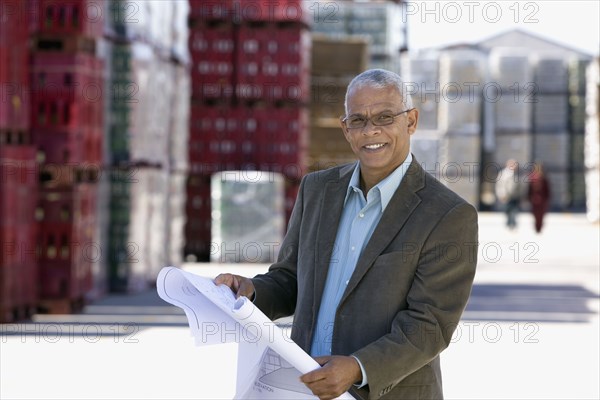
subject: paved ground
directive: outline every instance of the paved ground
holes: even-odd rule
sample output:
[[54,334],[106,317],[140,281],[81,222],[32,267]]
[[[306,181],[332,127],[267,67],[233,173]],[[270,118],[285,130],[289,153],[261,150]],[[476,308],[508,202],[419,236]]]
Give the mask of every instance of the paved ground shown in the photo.
[[[478,271],[471,301],[450,347],[442,355],[446,399],[600,399],[600,336],[599,227],[588,223],[582,215],[550,214],[542,235],[533,233],[531,217],[520,215],[517,231],[504,229],[502,214],[481,214],[480,219],[480,243]],[[234,345],[194,348],[183,313],[160,300],[153,291],[132,296],[111,296],[87,307],[84,314],[59,316],[36,315],[29,323],[0,325],[0,399],[7,399],[178,399],[187,398],[220,399],[232,398],[235,390],[226,384],[235,378]],[[183,267],[210,276],[218,272],[222,266],[189,265]],[[265,266],[226,266],[251,275]]]

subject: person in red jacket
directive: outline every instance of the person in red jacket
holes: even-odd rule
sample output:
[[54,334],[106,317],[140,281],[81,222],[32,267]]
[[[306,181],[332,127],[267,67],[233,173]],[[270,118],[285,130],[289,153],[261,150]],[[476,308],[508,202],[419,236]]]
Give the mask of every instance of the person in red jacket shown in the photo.
[[550,191],[550,185],[548,180],[546,177],[541,163],[536,163],[534,166],[534,170],[530,176],[528,191],[528,198],[531,205],[535,221],[535,228],[537,233],[540,233],[543,225],[543,218],[548,209],[551,192]]

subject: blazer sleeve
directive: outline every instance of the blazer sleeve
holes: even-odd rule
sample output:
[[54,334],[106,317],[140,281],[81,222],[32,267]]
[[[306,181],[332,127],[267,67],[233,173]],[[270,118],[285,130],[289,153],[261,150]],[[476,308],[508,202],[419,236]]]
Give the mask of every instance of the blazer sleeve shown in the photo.
[[448,346],[470,295],[476,267],[478,231],[476,210],[465,202],[450,208],[426,238],[419,256],[413,282],[407,294],[407,308],[398,312],[392,320],[391,332],[353,353],[362,363],[367,373],[370,399],[377,399],[390,390],[405,378],[423,367],[437,357],[440,352]]
[[302,220],[304,203],[303,198],[306,176],[301,182],[297,197],[288,225],[288,229],[281,246],[278,256],[277,262],[270,266],[268,273],[252,277],[256,295],[254,303],[262,312],[272,320],[294,314],[297,298],[297,266],[299,243],[300,229]]

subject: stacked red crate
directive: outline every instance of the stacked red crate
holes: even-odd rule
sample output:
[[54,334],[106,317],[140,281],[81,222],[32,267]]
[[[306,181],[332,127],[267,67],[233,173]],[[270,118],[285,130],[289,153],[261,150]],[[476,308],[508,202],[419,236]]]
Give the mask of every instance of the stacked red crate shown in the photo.
[[0,133],[0,207],[0,243],[2,247],[0,251],[0,322],[8,322],[26,317],[37,305],[37,268],[35,248],[37,228],[35,221],[36,196],[38,185],[38,169],[35,159],[35,150],[34,146],[12,145],[6,144],[4,136]]
[[266,133],[270,125],[269,119],[273,117],[268,115],[268,110],[263,106],[259,105],[252,108],[240,106],[235,109],[239,120],[239,131],[237,135],[239,146],[240,161],[238,169],[245,170],[258,170],[264,146],[268,139]]
[[239,26],[236,33],[236,96],[241,99],[264,99],[271,100],[275,98],[273,91],[278,73],[279,66],[276,62],[276,55],[278,48],[277,32],[274,24],[264,23],[247,23]]
[[280,138],[282,134],[282,116],[279,110],[275,111],[270,107],[256,107],[252,108],[246,107],[247,120],[257,119],[257,129],[254,134],[256,142],[255,155],[258,170],[265,170],[272,171],[277,164],[277,150],[279,147]]
[[235,106],[225,107],[193,106],[191,119],[189,157],[192,171],[210,173],[222,170],[225,165],[232,169],[252,169],[261,168],[283,173],[290,178],[298,178],[304,174],[306,161],[308,116],[306,108],[290,107],[271,108],[258,105],[254,107]]
[[29,54],[28,39],[28,15],[24,9],[22,0],[3,0],[0,6],[0,102],[0,130],[21,131],[28,130],[29,124],[29,75],[27,66]]
[[93,245],[96,228],[96,195],[98,174],[103,160],[104,62],[95,56],[96,46],[104,32],[105,4],[96,0],[37,0],[32,2],[34,13],[38,18],[32,40],[33,53],[31,59],[31,120],[33,140],[38,149],[38,159],[42,162],[40,178],[42,184],[37,206],[40,291],[40,308],[50,312],[68,312],[81,305],[87,292],[92,286],[92,258],[97,250]]
[[[276,4],[275,14],[277,20],[285,22],[295,22],[307,26],[311,23],[312,18],[314,14],[314,7],[320,7],[319,3],[311,3],[308,10],[302,6],[302,0],[276,0],[270,2]],[[267,2],[270,0],[262,0]],[[313,9],[309,8],[313,6]]]
[[228,19],[236,21],[281,21],[288,22],[292,21],[307,24],[310,22],[310,13],[306,12],[301,5],[302,0],[189,0],[190,4],[190,19],[195,20]]
[[[206,180],[212,173],[224,170],[263,170],[284,173],[290,185],[295,185],[305,171],[308,127],[306,105],[309,99],[309,72],[310,36],[307,28],[307,14],[303,12],[300,1],[286,0],[237,0],[228,2],[196,1],[190,2],[190,35],[189,46],[192,57],[192,102],[189,143],[190,179],[204,176]],[[197,254],[193,249],[207,249],[210,229],[210,214],[200,216],[194,208],[187,207],[186,252]],[[188,206],[192,197],[210,196],[209,192],[199,193],[188,187]],[[206,250],[200,257],[207,258]]]
[[191,169],[198,173],[203,172],[207,175],[220,169],[211,167],[218,166],[232,162],[231,151],[228,150],[227,143],[231,141],[231,130],[235,124],[229,107],[209,107],[204,105],[192,104],[190,123],[189,152],[189,160]]
[[32,107],[34,114],[32,121],[34,140],[44,155],[44,161],[48,163],[101,163],[101,157],[103,105],[102,61],[89,54],[67,54],[47,52],[38,52],[32,56]]
[[280,39],[280,50],[277,54],[277,63],[280,65],[279,70],[278,81],[281,88],[276,92],[281,94],[281,100],[294,104],[307,104],[310,98],[310,61],[309,57],[311,44],[310,32],[302,26],[294,24],[284,25],[277,34]]
[[37,14],[38,18],[37,29],[39,33],[55,35],[78,35],[92,37],[101,37],[104,29],[103,2],[96,0],[37,0]]
[[[209,174],[226,169],[257,169],[261,163],[279,163],[280,154],[276,151],[266,149],[278,147],[281,142],[285,143],[297,140],[298,135],[292,131],[284,132],[280,129],[287,123],[286,118],[295,118],[296,111],[291,110],[287,112],[280,110],[273,113],[273,109],[259,105],[254,107],[234,106],[224,106],[192,105],[189,144],[189,158],[191,169],[197,173]],[[298,126],[293,121],[289,121],[294,126]]]
[[275,159],[282,169],[280,172],[290,179],[299,179],[306,173],[307,155],[308,147],[307,143],[308,133],[308,112],[306,108],[292,107],[284,107],[280,112],[280,129],[276,141],[278,145],[278,149],[275,155]]
[[192,69],[191,74],[193,86],[193,98],[197,100],[230,98],[233,94],[234,48],[233,24],[229,22],[217,21],[219,22],[205,22],[190,32],[189,41],[189,47],[192,60]]
[[256,22],[239,25],[236,36],[236,94],[238,98],[243,99],[275,101],[282,101],[297,104],[305,104],[309,99],[309,60],[307,56],[310,52],[310,38],[309,33],[302,25],[264,22]]
[[70,302],[81,302],[91,287],[92,267],[96,251],[93,235],[96,227],[96,208],[97,188],[95,184],[84,183],[71,186],[55,187],[43,187],[40,191],[38,208],[39,230],[39,274],[41,285],[40,294],[44,300],[64,299]]
[[191,21],[222,20],[228,20],[232,19],[235,0],[189,0],[190,10],[189,17]]
[[35,239],[37,226],[35,222],[35,205],[38,182],[38,170],[36,162],[36,150],[31,144],[30,119],[30,88],[28,62],[29,56],[29,16],[25,1],[17,0],[3,0],[0,7],[0,213],[0,322],[9,322],[26,317],[34,310],[37,304],[37,282],[35,247]]

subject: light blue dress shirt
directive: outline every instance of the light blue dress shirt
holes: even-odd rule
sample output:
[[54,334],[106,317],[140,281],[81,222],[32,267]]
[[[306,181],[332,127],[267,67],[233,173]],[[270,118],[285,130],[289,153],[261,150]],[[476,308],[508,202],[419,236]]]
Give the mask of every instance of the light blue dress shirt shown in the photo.
[[[357,163],[348,186],[342,213],[330,263],[312,343],[311,356],[331,355],[333,328],[337,308],[359,258],[381,218],[382,214],[392,198],[412,160],[410,152],[406,159],[398,168],[368,191],[366,200],[360,186],[360,165]],[[360,360],[357,359],[362,370],[363,378],[362,387],[367,383],[366,375]]]

